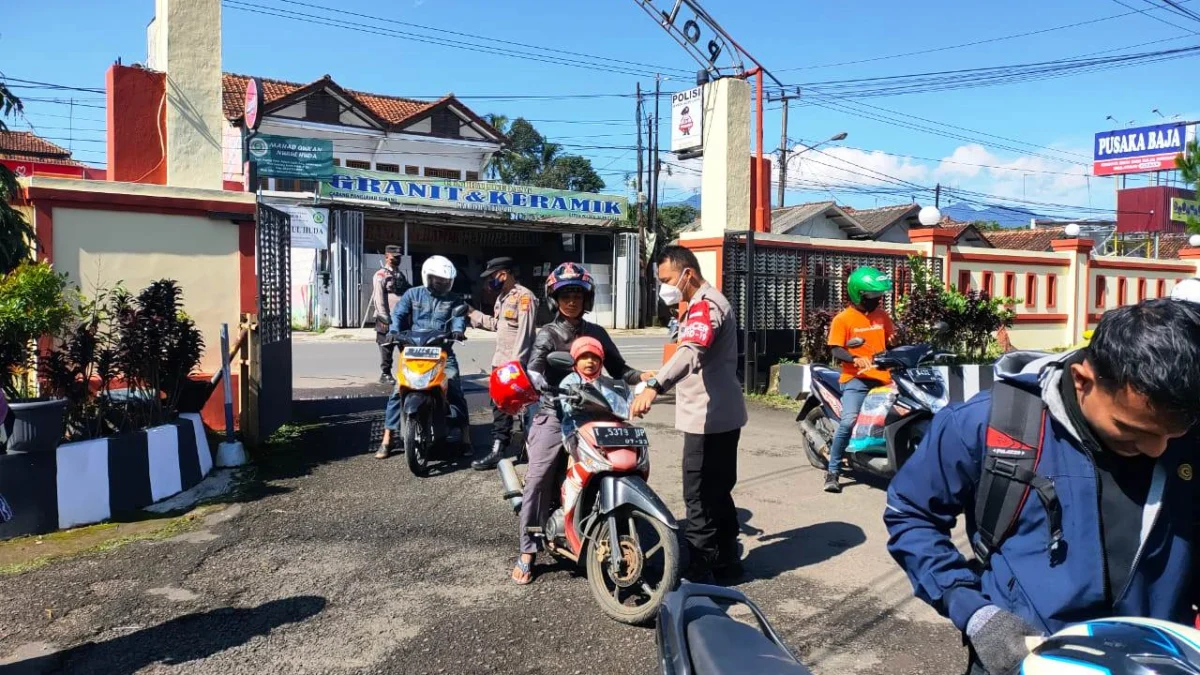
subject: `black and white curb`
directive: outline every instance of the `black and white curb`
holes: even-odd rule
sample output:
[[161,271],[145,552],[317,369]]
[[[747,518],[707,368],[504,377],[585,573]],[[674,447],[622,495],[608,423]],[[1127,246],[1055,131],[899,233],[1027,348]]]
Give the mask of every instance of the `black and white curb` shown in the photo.
[[0,491],[12,506],[13,520],[0,525],[0,539],[46,532],[100,522],[127,514],[188,489],[199,483],[213,469],[213,459],[199,414],[183,414],[176,422],[111,438],[99,439],[61,445],[54,452],[26,453],[0,455]]

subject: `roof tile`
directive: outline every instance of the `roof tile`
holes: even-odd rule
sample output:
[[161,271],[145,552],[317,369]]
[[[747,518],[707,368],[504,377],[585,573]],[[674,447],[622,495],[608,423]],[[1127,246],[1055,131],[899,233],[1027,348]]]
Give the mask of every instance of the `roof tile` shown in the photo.
[[[345,91],[354,98],[357,103],[387,122],[391,124],[399,124],[432,107],[438,103],[350,90]],[[223,75],[223,109],[226,118],[232,121],[242,117],[246,85],[252,76],[229,73]],[[264,104],[272,103],[310,85],[266,78],[259,78],[263,85],[263,98]]]
[[71,158],[71,152],[28,131],[6,131],[0,133],[0,158],[21,161],[34,161],[52,164],[57,164],[75,166],[84,166]]

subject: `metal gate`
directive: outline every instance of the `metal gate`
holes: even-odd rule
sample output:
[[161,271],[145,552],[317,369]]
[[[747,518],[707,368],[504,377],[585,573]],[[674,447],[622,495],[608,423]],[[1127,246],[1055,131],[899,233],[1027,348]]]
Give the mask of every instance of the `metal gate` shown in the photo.
[[332,298],[333,302],[332,319],[334,325],[342,328],[361,327],[364,319],[364,303],[362,266],[364,226],[363,212],[357,211],[335,210],[331,213],[333,226],[331,248]]
[[292,367],[290,293],[290,217],[287,213],[260,203],[257,209],[256,269],[258,284],[257,319],[251,332],[256,358],[252,358],[249,411],[253,416],[249,430],[252,442],[261,441],[290,420],[292,400]]

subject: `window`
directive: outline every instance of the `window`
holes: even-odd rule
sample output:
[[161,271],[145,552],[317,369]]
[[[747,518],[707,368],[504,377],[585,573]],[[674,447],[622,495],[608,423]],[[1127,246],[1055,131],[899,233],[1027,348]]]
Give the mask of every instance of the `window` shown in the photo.
[[1007,272],[1004,277],[1004,296],[1010,298],[1016,297],[1016,273]]
[[452,170],[426,167],[424,174],[427,177],[432,177],[455,180],[461,180],[461,172],[458,170]]
[[260,177],[258,183],[258,188],[261,190],[270,190],[270,179],[266,177]]
[[341,166],[341,159],[339,158],[333,158],[332,162],[334,166]]
[[1095,306],[1097,309],[1106,307],[1106,277],[1102,276],[1097,276],[1095,279]]
[[313,94],[306,99],[306,120],[324,123],[338,123],[340,115],[340,104],[327,91],[321,91]]
[[465,180],[470,181],[479,181],[479,173],[474,171],[465,171]]
[[296,180],[289,178],[276,178],[274,190],[282,192],[296,192],[295,186]]
[[1166,279],[1158,279],[1156,285],[1156,297],[1161,298],[1166,296]]
[[411,165],[406,165],[404,172],[407,175],[416,176],[420,176],[420,167]]
[[1046,291],[1047,295],[1046,304],[1047,308],[1051,308],[1056,307],[1057,301],[1057,278],[1056,274],[1048,274],[1046,281]]
[[982,274],[982,281],[980,291],[988,297],[992,297],[994,290],[994,274],[990,271],[984,271]]
[[384,163],[375,163],[376,171],[385,172],[395,173],[399,173],[400,168],[398,164]]
[[1139,278],[1137,282],[1137,302],[1139,303],[1145,300],[1147,293],[1147,280],[1143,278]]
[[1027,273],[1025,287],[1025,296],[1024,303],[1027,308],[1035,308],[1037,304],[1037,275],[1032,273]]
[[345,160],[345,167],[350,168],[368,170],[372,167],[369,161],[354,160]]
[[444,108],[433,113],[431,117],[431,135],[456,138],[460,137],[461,120],[453,111],[447,108]]
[[1117,295],[1116,302],[1117,306],[1123,306],[1126,302],[1127,281],[1125,277],[1119,277],[1117,283]]
[[295,191],[300,192],[309,192],[316,193],[318,189],[317,182],[312,180],[295,180]]
[[971,286],[971,272],[968,270],[959,270],[958,287],[958,291],[964,294],[970,290]]

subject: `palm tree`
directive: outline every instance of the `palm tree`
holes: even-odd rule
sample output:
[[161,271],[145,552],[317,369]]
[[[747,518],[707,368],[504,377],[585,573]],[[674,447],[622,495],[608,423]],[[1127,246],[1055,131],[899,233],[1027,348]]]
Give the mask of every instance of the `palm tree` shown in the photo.
[[[492,154],[489,158],[484,168],[486,177],[493,180],[505,180],[511,160],[509,148],[505,147]],[[511,120],[505,115],[496,113],[485,114],[485,119],[494,129],[507,136]]]
[[[10,203],[18,193],[19,189],[15,174],[7,167],[0,163],[0,273],[6,274],[14,269],[21,263],[31,258],[36,235],[29,223],[25,221],[23,214],[15,209]],[[3,118],[22,113],[23,107],[21,101],[0,81],[0,133],[7,133],[8,129]]]

